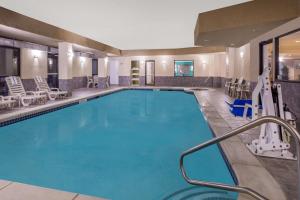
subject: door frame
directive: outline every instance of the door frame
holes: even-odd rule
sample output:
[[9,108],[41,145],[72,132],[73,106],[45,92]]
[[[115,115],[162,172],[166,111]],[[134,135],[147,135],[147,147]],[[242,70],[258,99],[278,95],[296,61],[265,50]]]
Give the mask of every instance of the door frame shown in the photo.
[[[155,84],[155,60],[146,60],[145,63],[145,85],[154,86]],[[153,62],[154,64],[154,74],[153,72],[154,79],[152,80],[154,80],[153,83],[154,84],[147,84],[147,62]]]
[[[274,48],[273,39],[274,38],[264,41],[260,42],[259,45],[259,74],[260,76],[263,72],[264,68],[263,64],[264,66],[264,46],[266,45],[273,44],[273,47]],[[273,49],[273,55],[275,52],[275,50]],[[272,61],[273,63],[273,59],[272,57]],[[272,56],[274,57],[274,55]]]

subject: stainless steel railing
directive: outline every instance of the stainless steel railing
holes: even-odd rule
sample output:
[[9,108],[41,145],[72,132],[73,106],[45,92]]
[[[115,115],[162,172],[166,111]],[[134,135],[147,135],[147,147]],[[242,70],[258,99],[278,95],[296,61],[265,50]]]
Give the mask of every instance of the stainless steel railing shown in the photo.
[[272,116],[265,116],[250,122],[222,136],[214,138],[208,141],[198,145],[182,153],[180,157],[180,168],[183,176],[186,181],[190,184],[195,185],[216,188],[236,192],[243,193],[247,194],[259,200],[267,200],[267,198],[255,191],[247,187],[235,186],[219,183],[194,180],[188,177],[186,171],[184,167],[184,157],[202,149],[222,141],[239,134],[245,131],[256,127],[265,123],[275,123],[281,126],[292,135],[295,139],[297,143],[296,147],[298,164],[298,180],[299,184],[300,177],[299,173],[300,161],[299,152],[300,136],[296,129],[280,118]]

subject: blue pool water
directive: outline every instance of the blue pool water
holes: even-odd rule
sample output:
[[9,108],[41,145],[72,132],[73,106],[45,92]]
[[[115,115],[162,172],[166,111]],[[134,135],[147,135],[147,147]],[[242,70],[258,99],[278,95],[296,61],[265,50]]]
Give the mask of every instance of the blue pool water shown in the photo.
[[[232,199],[236,199],[236,194],[209,188],[191,186],[184,181],[179,170],[179,156],[186,149],[212,138],[212,134],[200,111],[195,96],[177,91],[156,91],[126,90],[81,104],[73,106],[0,128],[0,179],[4,179],[57,189],[97,196],[115,200],[124,199],[128,200],[141,199],[145,200],[170,199],[205,199],[209,197]],[[186,163],[188,174],[192,177],[205,180],[234,184],[233,179],[217,146],[213,146],[187,158]]]

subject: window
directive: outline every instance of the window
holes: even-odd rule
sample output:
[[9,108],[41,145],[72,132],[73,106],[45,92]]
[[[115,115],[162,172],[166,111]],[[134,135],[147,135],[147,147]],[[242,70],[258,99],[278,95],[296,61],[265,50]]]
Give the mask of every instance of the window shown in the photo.
[[174,62],[174,76],[177,77],[190,77],[194,76],[194,62],[189,60],[185,61],[183,60],[179,60]]
[[276,78],[277,80],[286,81],[300,81],[300,30],[299,30],[280,37],[276,39],[276,48],[278,49],[278,53],[276,57]]
[[10,76],[19,76],[20,74],[20,49],[16,48],[0,46],[0,95],[6,95],[8,94],[8,90],[6,86],[5,79],[5,77]]
[[48,83],[51,88],[58,88],[59,84],[58,73],[58,54],[56,54],[48,53],[48,77],[47,81]]
[[12,76],[18,76],[19,74],[19,64],[20,50],[16,48],[4,47],[0,47],[0,75],[1,77]]

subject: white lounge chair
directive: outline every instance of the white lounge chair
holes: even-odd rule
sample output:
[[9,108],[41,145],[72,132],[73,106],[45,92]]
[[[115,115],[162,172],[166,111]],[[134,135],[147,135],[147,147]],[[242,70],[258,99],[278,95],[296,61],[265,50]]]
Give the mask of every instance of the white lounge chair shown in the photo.
[[40,103],[45,103],[47,98],[47,97],[44,92],[25,91],[24,87],[20,78],[21,77],[11,76],[5,78],[9,91],[9,95],[13,97],[12,98],[18,101],[19,103],[19,107],[22,103],[23,106],[28,106],[33,103],[39,102]]
[[66,98],[68,94],[68,92],[66,91],[61,91],[60,89],[56,88],[50,88],[47,82],[44,77],[39,76],[37,76],[34,78],[37,88],[38,91],[42,91],[45,92],[50,100],[53,100],[61,98]]
[[13,99],[14,98],[10,96],[4,97],[5,96],[0,96],[0,107],[1,109],[12,108],[13,104],[17,101]]

